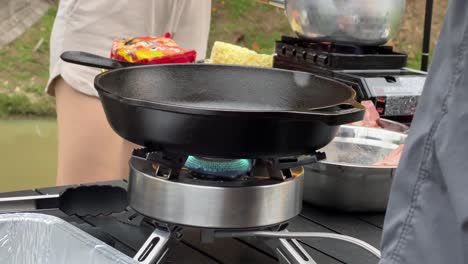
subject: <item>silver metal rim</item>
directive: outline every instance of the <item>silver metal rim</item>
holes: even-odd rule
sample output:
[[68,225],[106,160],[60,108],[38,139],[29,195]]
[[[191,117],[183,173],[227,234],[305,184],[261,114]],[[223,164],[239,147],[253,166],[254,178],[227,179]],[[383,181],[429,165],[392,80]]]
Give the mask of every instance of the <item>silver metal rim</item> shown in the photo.
[[217,187],[187,184],[155,177],[135,168],[131,159],[130,164],[129,191],[129,203],[131,207],[143,215],[163,222],[181,225],[206,228],[219,228],[223,229],[234,228],[254,228],[274,225],[285,222],[298,215],[302,209],[303,183],[304,179],[303,172],[298,176],[276,184],[244,187]]
[[[407,137],[407,135],[403,133],[387,130],[380,128],[373,128],[350,125],[341,125],[337,135],[332,142],[346,142],[360,144],[367,142],[370,144],[377,146],[382,146],[400,144],[404,144]],[[385,169],[396,169],[396,166],[384,166],[364,165],[360,165],[344,162],[339,162],[325,159],[320,161],[316,164],[312,164],[309,166],[314,167],[319,166],[319,164],[325,164],[329,166],[341,166],[345,168],[372,169],[380,170]],[[356,136],[355,138],[340,135],[341,130],[346,130],[355,131]],[[325,147],[320,151],[324,151]]]

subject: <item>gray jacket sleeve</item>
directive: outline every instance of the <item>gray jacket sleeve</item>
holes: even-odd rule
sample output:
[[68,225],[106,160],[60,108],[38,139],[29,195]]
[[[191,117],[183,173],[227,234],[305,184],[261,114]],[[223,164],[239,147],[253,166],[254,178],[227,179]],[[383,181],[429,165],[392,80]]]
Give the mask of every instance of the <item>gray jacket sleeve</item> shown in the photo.
[[384,232],[382,242],[382,264],[397,263],[451,263],[468,263],[468,14],[468,0],[452,0],[448,8],[444,24],[425,85],[410,132],[401,161],[394,180],[384,225]]

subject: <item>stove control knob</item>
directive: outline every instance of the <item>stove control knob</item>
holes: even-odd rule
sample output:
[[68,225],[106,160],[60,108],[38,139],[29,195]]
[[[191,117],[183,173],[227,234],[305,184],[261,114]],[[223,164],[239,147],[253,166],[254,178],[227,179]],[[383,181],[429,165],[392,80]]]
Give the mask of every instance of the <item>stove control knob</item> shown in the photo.
[[323,54],[322,54],[318,56],[317,59],[317,63],[324,66],[328,65],[328,56]]
[[316,53],[313,53],[309,54],[309,57],[311,57],[313,62],[316,63],[317,61],[317,57],[318,57]]
[[281,51],[282,55],[286,55],[287,49],[285,46],[282,46]]

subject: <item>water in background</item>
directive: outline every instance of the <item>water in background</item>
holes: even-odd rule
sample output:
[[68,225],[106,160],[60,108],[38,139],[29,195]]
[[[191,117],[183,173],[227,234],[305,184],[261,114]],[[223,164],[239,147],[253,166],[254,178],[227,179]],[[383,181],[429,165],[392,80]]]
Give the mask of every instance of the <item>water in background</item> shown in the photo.
[[32,120],[0,120],[0,192],[3,192],[53,186],[55,185],[57,146],[57,141],[56,124],[55,120],[34,119]]

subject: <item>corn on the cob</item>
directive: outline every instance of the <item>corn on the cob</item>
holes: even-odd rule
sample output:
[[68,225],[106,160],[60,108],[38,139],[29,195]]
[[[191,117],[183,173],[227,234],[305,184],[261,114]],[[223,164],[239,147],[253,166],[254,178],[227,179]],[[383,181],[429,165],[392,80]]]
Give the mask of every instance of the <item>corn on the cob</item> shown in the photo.
[[261,54],[249,49],[235,45],[219,41],[216,41],[213,46],[210,57],[210,62],[216,64],[225,64],[244,65],[249,66],[268,67],[272,67],[273,61],[273,55]]

